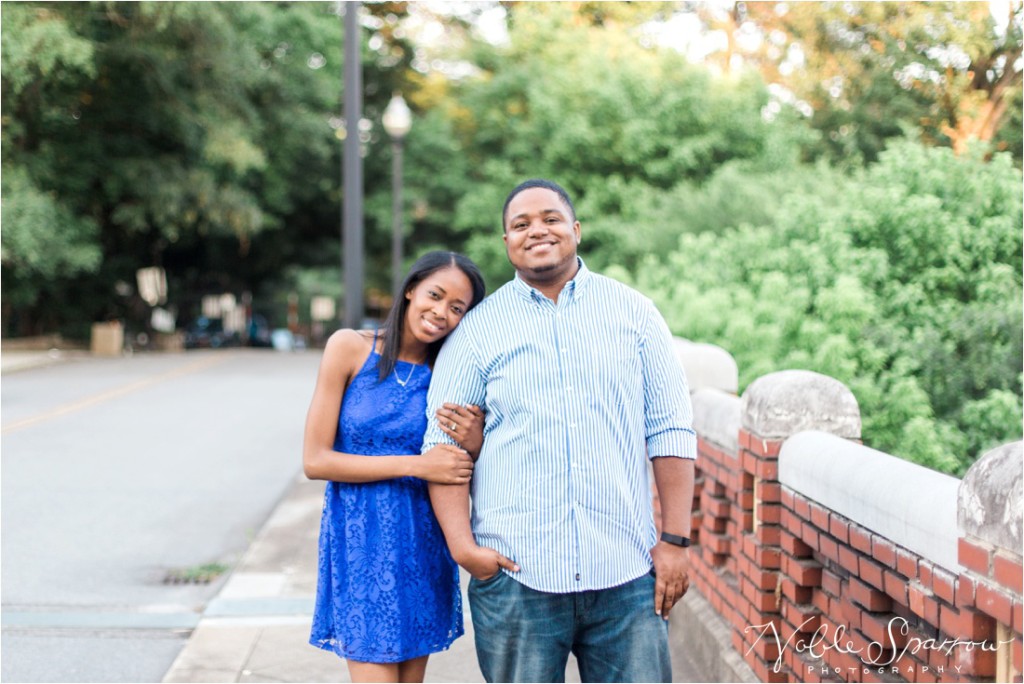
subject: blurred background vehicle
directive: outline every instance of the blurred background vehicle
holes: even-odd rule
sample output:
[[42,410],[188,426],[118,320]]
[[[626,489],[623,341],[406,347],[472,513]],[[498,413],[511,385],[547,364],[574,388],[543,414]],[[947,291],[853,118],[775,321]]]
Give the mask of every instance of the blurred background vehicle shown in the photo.
[[186,328],[184,344],[186,349],[203,348],[215,348],[240,346],[241,342],[240,336],[235,332],[225,331],[221,320],[200,316]]

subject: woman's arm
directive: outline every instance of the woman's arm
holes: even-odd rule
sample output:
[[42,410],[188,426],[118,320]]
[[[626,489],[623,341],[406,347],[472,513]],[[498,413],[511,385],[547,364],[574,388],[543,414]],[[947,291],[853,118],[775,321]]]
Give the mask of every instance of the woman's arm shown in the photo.
[[342,330],[333,334],[328,341],[321,362],[316,385],[306,421],[303,451],[303,467],[307,478],[356,483],[377,481],[406,476],[417,477],[428,481],[450,484],[468,483],[472,472],[473,461],[465,451],[452,446],[427,456],[416,455],[366,456],[340,453],[333,449],[337,428],[339,412],[345,389],[367,356],[371,342],[354,330]]

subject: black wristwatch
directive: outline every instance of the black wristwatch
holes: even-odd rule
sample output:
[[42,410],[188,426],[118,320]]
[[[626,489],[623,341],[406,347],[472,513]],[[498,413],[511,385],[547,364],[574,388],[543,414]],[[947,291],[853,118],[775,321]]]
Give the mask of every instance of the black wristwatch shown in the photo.
[[689,538],[662,532],[660,538],[660,540],[673,545],[683,547],[689,547],[691,543]]

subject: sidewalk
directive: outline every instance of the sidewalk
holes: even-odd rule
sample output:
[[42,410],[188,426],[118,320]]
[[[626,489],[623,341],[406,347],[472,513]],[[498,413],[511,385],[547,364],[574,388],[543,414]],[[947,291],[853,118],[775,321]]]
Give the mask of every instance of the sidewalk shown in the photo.
[[24,350],[0,350],[0,374],[5,374],[25,370],[53,365],[72,359],[89,357],[88,352],[75,350],[64,350],[53,349],[36,351]]
[[[317,574],[317,547],[324,483],[309,481],[300,473],[219,593],[208,605],[193,633],[162,681],[168,682],[350,682],[346,665],[338,656],[308,645]],[[456,641],[450,650],[431,656],[426,672],[426,682],[483,682],[474,651],[471,620],[467,610],[465,618],[466,635]],[[674,680],[680,682],[705,680],[683,652],[683,631],[674,619],[672,645]],[[579,682],[577,666],[570,655],[565,681]],[[464,595],[468,576],[463,572],[464,607],[469,605]]]

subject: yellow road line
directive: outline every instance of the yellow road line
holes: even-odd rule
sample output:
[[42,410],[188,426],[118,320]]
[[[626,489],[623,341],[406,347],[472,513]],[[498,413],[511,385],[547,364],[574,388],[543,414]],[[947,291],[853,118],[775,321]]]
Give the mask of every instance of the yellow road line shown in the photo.
[[232,355],[220,353],[220,358],[209,358],[200,360],[161,374],[100,393],[87,398],[59,406],[46,412],[5,425],[0,430],[0,434],[7,434],[24,428],[96,405],[157,384],[202,370],[225,361]]

